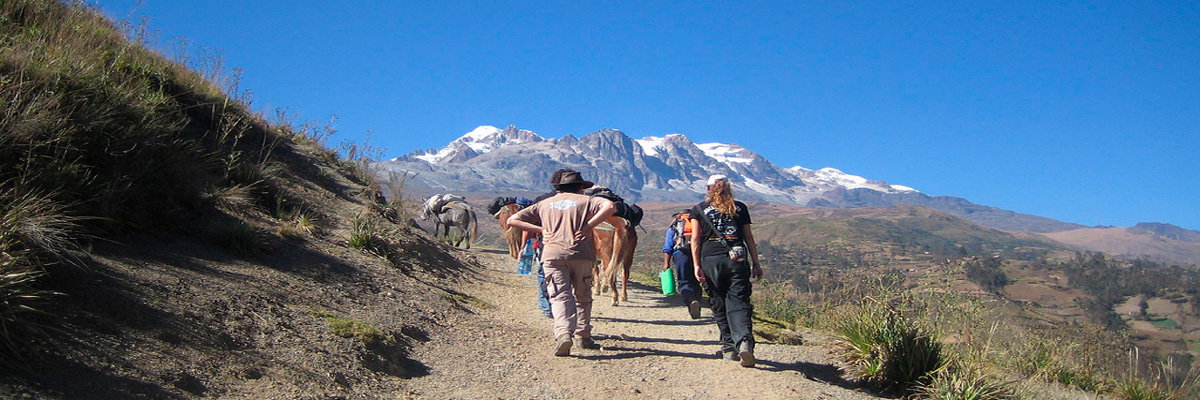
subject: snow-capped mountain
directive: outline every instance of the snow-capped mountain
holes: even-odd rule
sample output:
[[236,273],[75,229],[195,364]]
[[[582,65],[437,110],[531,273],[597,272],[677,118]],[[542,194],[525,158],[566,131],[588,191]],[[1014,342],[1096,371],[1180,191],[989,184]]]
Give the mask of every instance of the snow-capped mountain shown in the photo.
[[461,162],[503,146],[542,141],[546,140],[532,131],[518,129],[510,124],[507,128],[503,129],[492,126],[480,126],[452,142],[444,148],[427,150],[416,152],[410,155],[411,157],[434,164],[448,162]]
[[729,176],[739,199],[817,207],[854,207],[917,204],[961,215],[985,225],[1001,228],[1039,232],[1073,229],[1080,226],[974,204],[959,198],[927,195],[907,186],[895,185],[846,173],[834,168],[809,169],[799,166],[781,168],[760,155],[736,143],[695,143],[682,134],[634,139],[619,130],[603,129],[578,138],[571,135],[551,140],[511,125],[503,129],[492,126],[480,126],[439,149],[421,150],[377,165],[387,177],[391,171],[411,176],[408,186],[422,192],[449,192],[482,195],[536,195],[550,190],[549,175],[558,168],[574,168],[589,179],[633,201],[667,201],[692,202],[702,198],[708,176],[719,173]]

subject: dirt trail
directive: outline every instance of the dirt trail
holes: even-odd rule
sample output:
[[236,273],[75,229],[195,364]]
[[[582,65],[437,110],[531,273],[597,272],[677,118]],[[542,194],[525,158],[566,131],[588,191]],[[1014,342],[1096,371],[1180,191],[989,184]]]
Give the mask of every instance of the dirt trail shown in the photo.
[[429,375],[411,379],[401,398],[530,399],[600,398],[613,399],[746,398],[775,399],[872,399],[879,398],[853,389],[854,384],[843,379],[828,352],[828,338],[806,332],[803,347],[760,343],[756,349],[759,365],[752,369],[717,358],[716,327],[707,308],[699,320],[691,320],[678,297],[668,298],[646,286],[631,284],[628,301],[615,308],[603,294],[593,303],[594,333],[601,350],[572,349],[571,357],[553,357],[550,319],[543,317],[536,307],[535,277],[515,274],[515,263],[501,250],[481,249],[461,253],[484,266],[483,279],[457,290],[478,300],[472,308],[475,313],[460,321],[447,321],[446,330],[432,333],[433,340],[415,350],[411,357],[427,365]]

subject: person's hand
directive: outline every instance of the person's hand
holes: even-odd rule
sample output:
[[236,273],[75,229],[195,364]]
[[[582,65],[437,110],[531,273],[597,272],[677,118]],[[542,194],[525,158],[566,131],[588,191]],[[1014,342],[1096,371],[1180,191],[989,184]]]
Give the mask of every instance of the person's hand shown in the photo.
[[756,264],[752,266],[752,277],[756,280],[760,280],[763,276],[763,271],[760,265]]
[[670,265],[669,262],[664,262],[663,269],[664,270],[668,270],[670,269]]
[[703,283],[707,280],[704,274],[702,269],[697,265],[694,266],[695,274],[696,278],[699,283]]

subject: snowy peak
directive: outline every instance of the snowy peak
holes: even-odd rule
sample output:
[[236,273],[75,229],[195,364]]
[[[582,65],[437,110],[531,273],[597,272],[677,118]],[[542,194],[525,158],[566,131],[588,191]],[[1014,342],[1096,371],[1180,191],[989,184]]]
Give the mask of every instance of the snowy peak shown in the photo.
[[692,143],[685,135],[676,133],[667,135],[664,137],[656,137],[652,136],[634,140],[642,149],[647,156],[654,157],[663,157],[667,155],[669,147],[673,147],[691,145]]
[[802,180],[819,186],[830,187],[840,187],[848,189],[857,189],[862,188],[887,193],[917,193],[918,191],[910,187],[899,185],[892,185],[882,181],[868,179],[860,176],[849,174],[837,169],[828,167],[817,170],[812,170],[795,165],[787,170]]
[[546,141],[542,137],[531,131],[519,129],[512,125],[503,129],[493,126],[484,125],[478,127],[458,138],[442,149],[434,149],[416,152],[408,156],[435,164],[450,162],[461,162],[502,147],[526,143]]
[[710,143],[696,145],[708,156],[720,162],[728,165],[739,164],[749,164],[755,161],[756,154],[745,148],[737,144]]

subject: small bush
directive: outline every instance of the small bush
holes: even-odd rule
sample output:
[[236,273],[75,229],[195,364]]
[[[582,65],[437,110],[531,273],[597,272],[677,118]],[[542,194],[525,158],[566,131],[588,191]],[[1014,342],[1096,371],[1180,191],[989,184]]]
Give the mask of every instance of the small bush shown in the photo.
[[253,226],[242,221],[235,221],[223,225],[217,229],[214,239],[217,244],[226,250],[241,256],[253,256],[268,253],[271,246],[270,239],[267,233]]
[[837,343],[845,360],[858,367],[860,378],[881,388],[907,391],[919,385],[929,382],[931,375],[946,364],[940,341],[930,332],[891,307],[880,304],[862,304],[850,313],[835,330],[841,337]]
[[368,213],[359,213],[352,222],[351,227],[351,235],[349,238],[349,244],[354,247],[359,248],[378,255],[387,256],[388,243],[381,236],[377,223],[372,219]]
[[933,375],[931,381],[927,384],[919,386],[917,393],[919,398],[938,400],[1005,400],[1017,398],[1012,382],[1004,382],[996,379],[976,369],[946,369]]
[[256,200],[251,186],[241,185],[232,185],[232,186],[216,189],[207,196],[213,204],[220,209],[231,212],[240,214],[248,211],[253,208]]
[[6,250],[0,254],[0,364],[12,365],[19,357],[23,348],[22,344],[31,336],[38,334],[46,327],[43,322],[32,317],[44,313],[38,308],[41,303],[57,293],[37,288],[33,285],[44,274],[41,270],[21,265],[21,254],[14,255]]

